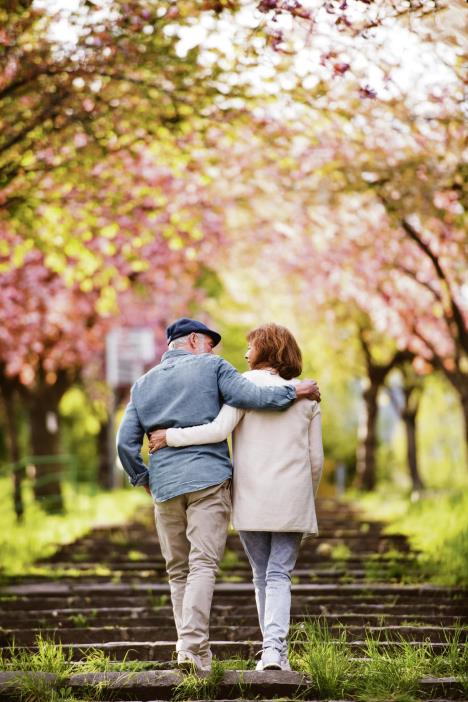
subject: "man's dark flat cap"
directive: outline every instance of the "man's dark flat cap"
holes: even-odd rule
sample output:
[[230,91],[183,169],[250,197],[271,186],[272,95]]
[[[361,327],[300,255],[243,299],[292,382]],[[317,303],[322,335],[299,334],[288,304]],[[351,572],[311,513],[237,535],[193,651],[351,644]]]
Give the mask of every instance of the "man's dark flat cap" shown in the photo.
[[180,318],[172,324],[168,326],[166,331],[167,335],[168,344],[178,338],[188,335],[193,332],[207,335],[214,341],[214,345],[217,345],[221,339],[221,335],[215,331],[208,328],[204,323],[188,318]]

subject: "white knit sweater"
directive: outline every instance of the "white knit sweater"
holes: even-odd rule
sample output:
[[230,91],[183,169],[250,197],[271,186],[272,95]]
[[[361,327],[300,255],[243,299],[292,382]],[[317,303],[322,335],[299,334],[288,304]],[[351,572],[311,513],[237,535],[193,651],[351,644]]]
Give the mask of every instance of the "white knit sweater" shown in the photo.
[[[211,423],[193,427],[168,429],[166,439],[169,446],[215,443],[225,440],[233,431],[233,525],[235,529],[245,531],[260,531],[318,533],[314,499],[320,479],[323,465],[323,454],[320,409],[318,403],[307,400],[295,401],[286,411],[240,410],[225,404],[216,418]],[[270,370],[254,370],[244,374],[250,381],[263,386],[281,385],[292,383]]]

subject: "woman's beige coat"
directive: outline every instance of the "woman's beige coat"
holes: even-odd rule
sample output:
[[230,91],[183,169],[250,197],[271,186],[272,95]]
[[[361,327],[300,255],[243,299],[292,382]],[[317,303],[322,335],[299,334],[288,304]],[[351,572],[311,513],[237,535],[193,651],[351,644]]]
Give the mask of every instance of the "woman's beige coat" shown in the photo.
[[[213,422],[195,427],[168,429],[166,439],[169,447],[222,442],[233,430],[233,527],[242,531],[261,531],[318,533],[314,499],[320,479],[323,465],[323,456],[320,409],[317,402],[302,400],[293,403],[291,407],[283,411],[240,410],[225,404]],[[257,385],[271,386],[291,383],[269,370],[252,370],[243,375]]]

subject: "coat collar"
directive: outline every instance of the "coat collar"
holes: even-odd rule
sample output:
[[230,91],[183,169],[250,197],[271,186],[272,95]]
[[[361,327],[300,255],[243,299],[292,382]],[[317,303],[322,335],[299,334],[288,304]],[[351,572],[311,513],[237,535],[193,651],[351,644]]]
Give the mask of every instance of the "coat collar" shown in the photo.
[[193,355],[188,351],[181,349],[173,349],[166,352],[165,352],[161,358],[161,362],[174,357],[188,355]]

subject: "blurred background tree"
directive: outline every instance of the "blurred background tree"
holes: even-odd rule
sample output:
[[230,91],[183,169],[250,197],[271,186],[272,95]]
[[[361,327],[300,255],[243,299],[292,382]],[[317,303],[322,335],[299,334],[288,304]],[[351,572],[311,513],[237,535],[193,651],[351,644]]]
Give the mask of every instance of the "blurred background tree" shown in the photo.
[[[35,465],[35,496],[48,510],[61,510],[64,457],[73,456],[74,480],[106,485],[109,391],[104,381],[105,335],[115,327],[152,327],[158,356],[164,349],[164,327],[177,315],[209,317],[224,333],[223,354],[242,370],[247,329],[272,318],[294,330],[304,350],[305,373],[318,377],[323,393],[324,438],[328,480],[333,481],[338,464],[347,466],[347,481],[369,490],[386,481],[417,490],[466,482],[468,403],[467,293],[465,219],[462,2],[404,2],[244,0],[180,0],[173,2],[79,0],[74,4],[27,1],[3,4],[0,14],[0,272],[3,300],[0,312],[0,388],[3,406],[1,451],[7,471],[13,475],[16,510],[20,516],[24,465]],[[129,388],[120,388],[122,402]]]

